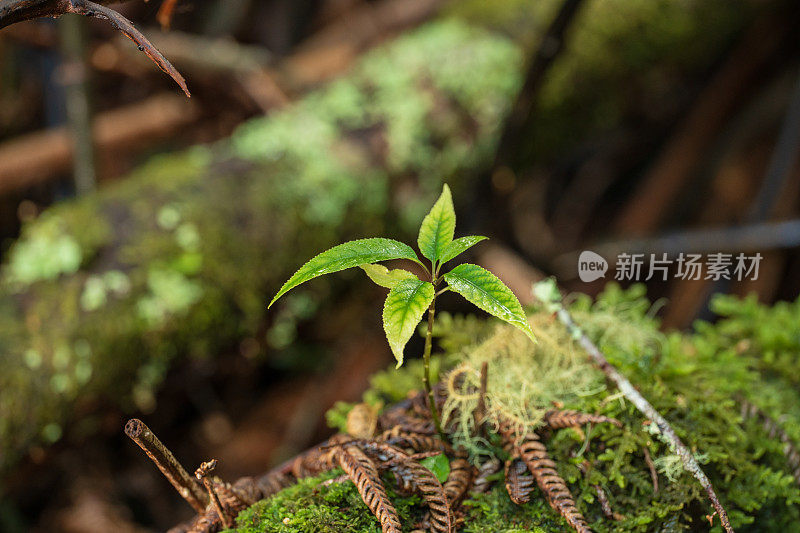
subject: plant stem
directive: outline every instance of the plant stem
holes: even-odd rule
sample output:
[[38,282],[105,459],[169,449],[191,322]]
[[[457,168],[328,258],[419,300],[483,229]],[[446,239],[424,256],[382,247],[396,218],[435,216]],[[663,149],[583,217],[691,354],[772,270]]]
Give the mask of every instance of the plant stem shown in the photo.
[[142,448],[184,499],[199,513],[204,513],[208,499],[206,494],[166,447],[142,421],[137,419],[130,419],[125,426],[125,432],[136,444]]
[[435,294],[428,310],[429,315],[423,357],[424,366],[423,377],[423,382],[425,390],[427,394],[430,412],[437,432],[442,439],[446,441],[446,436],[442,428],[433,390],[431,386],[430,371],[430,358],[432,347],[432,333],[435,314]]

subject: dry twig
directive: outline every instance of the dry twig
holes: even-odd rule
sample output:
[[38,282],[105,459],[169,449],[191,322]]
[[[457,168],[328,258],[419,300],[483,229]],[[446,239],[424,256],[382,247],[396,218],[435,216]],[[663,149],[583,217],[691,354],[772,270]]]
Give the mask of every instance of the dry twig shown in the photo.
[[105,0],[94,2],[87,0],[0,0],[0,29],[12,24],[26,20],[47,17],[57,18],[66,14],[74,14],[105,19],[116,29],[128,37],[163,71],[169,75],[181,88],[188,98],[191,95],[183,77],[150,41],[126,18],[116,11],[103,5],[112,2]]

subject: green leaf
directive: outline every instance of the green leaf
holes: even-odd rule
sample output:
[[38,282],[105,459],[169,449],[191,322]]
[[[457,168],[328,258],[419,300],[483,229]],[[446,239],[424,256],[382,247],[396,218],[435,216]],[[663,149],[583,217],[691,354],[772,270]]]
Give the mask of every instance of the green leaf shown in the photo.
[[523,331],[533,340],[535,339],[528,323],[526,315],[519,301],[510,289],[492,273],[478,265],[470,264],[464,264],[456,266],[443,277],[453,291],[459,293],[467,300],[483,310],[517,327]]
[[439,481],[440,483],[444,483],[447,479],[451,470],[448,458],[443,454],[439,454],[432,456],[421,459],[420,464],[432,472]]
[[484,236],[466,236],[454,240],[446,246],[440,258],[440,262],[444,263],[451,260],[459,255],[479,242],[488,238]]
[[396,269],[390,270],[385,266],[378,264],[359,265],[371,280],[380,286],[391,289],[400,281],[406,279],[419,279],[412,273],[403,269]]
[[285,293],[297,286],[316,277],[350,268],[380,261],[396,259],[408,259],[419,263],[419,259],[414,251],[410,246],[395,240],[383,238],[371,238],[347,242],[336,246],[316,256],[303,265],[281,288],[270,303],[268,308]]
[[441,195],[423,221],[419,231],[418,244],[421,253],[434,264],[438,262],[446,247],[453,239],[455,228],[456,219],[450,188],[445,184]]
[[401,366],[403,362],[403,349],[413,334],[424,313],[433,300],[435,291],[434,286],[429,282],[424,282],[417,279],[401,280],[392,288],[386,299],[383,312],[384,329],[389,343],[394,355],[398,362],[397,367]]

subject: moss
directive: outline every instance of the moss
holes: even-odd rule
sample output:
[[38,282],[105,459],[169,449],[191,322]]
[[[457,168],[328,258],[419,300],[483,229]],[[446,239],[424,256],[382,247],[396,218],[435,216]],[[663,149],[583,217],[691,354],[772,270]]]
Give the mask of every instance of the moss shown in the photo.
[[[235,531],[239,533],[279,533],[298,532],[331,533],[345,531],[356,533],[377,533],[381,531],[380,524],[363,502],[354,484],[349,481],[330,481],[342,475],[342,471],[337,469],[320,476],[302,480],[296,485],[282,491],[273,497],[262,501],[239,514]],[[389,488],[388,492],[404,524],[410,524],[421,517],[420,499],[416,496],[403,498],[398,497],[396,492]],[[406,526],[403,531],[410,531],[412,527]]]
[[[800,419],[800,394],[795,384],[800,356],[800,300],[768,307],[751,298],[718,297],[712,306],[724,317],[716,324],[698,323],[692,333],[660,333],[653,307],[644,296],[642,286],[625,291],[612,284],[595,302],[583,296],[573,297],[572,312],[600,346],[643,394],[673,425],[681,439],[691,448],[711,480],[737,531],[789,531],[800,518],[800,489],[792,476],[780,440],[770,436],[757,419],[742,419],[738,397],[743,396],[773,417],[795,440]],[[709,506],[705,494],[693,478],[684,472],[668,445],[655,438],[649,422],[615,390],[603,388],[579,394],[559,387],[546,391],[533,387],[515,393],[526,396],[532,406],[549,407],[548,401],[561,401],[565,407],[615,417],[624,423],[623,429],[601,424],[582,434],[569,429],[557,432],[546,441],[560,474],[566,479],[579,507],[596,532],[630,532],[708,530]],[[565,531],[563,521],[540,499],[520,508],[511,504],[500,488],[468,503],[470,514],[463,531]],[[485,355],[487,348],[500,347],[490,360],[489,374],[506,372],[502,367],[518,356],[508,352],[503,330],[487,336],[487,326],[474,320],[446,318],[437,330],[441,346],[448,346],[440,361],[446,369]],[[398,398],[419,383],[415,368],[397,370],[394,383],[378,378],[364,398]],[[626,517],[617,523],[604,517],[593,486],[602,486],[614,510]],[[563,360],[563,346],[556,346],[539,349],[538,358]],[[659,491],[654,490],[644,453],[645,448],[653,459],[659,475]],[[472,459],[481,462],[486,453],[501,453],[490,445]],[[577,359],[572,364],[582,372],[598,374]],[[585,475],[577,466],[585,460],[591,467]],[[490,382],[487,402],[492,403],[494,383]],[[534,324],[545,317],[534,309]],[[505,400],[509,393],[501,386],[500,399]]]

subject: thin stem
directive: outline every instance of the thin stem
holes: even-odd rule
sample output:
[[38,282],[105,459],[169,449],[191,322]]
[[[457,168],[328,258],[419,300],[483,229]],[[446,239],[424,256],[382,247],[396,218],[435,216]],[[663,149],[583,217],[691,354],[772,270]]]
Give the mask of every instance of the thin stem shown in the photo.
[[208,494],[210,500],[221,521],[226,529],[230,529],[233,525],[232,521],[225,510],[220,501],[212,482],[208,475],[215,470],[217,462],[215,459],[211,461],[202,463],[200,467],[195,472],[195,476],[204,486]]
[[199,513],[203,513],[206,507],[207,497],[205,493],[200,487],[190,476],[173,455],[144,423],[137,419],[130,419],[125,427],[125,432],[151,459],[186,501]]
[[434,392],[431,385],[430,370],[430,357],[432,346],[432,332],[435,314],[435,295],[428,311],[429,314],[423,358],[424,365],[423,380],[424,387],[428,397],[428,402],[431,415],[437,432],[444,441],[445,435],[441,426],[438,410],[436,405]]

